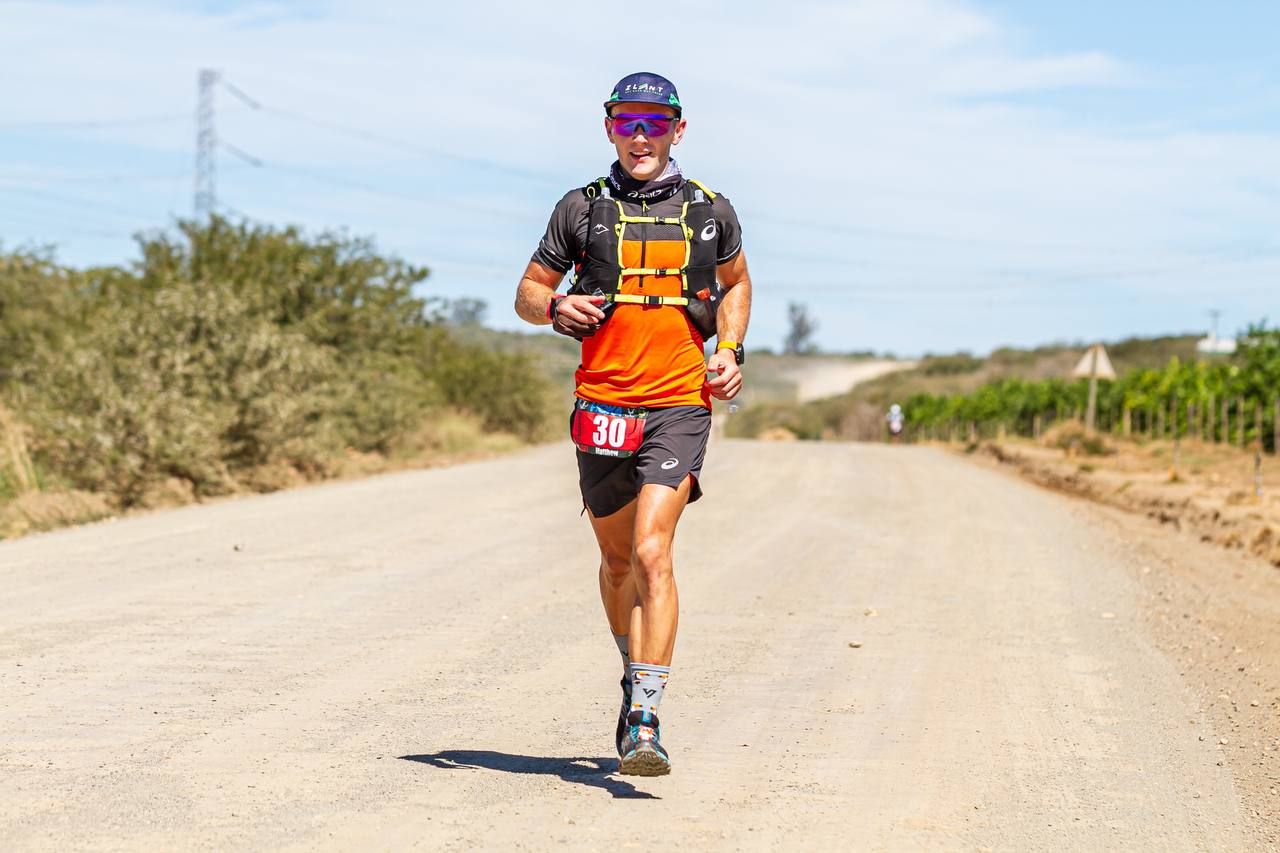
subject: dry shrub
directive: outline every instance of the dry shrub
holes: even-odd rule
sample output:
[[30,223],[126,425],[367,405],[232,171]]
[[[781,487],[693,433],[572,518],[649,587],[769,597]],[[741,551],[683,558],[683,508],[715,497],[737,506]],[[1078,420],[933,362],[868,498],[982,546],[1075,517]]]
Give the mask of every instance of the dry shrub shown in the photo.
[[36,488],[38,484],[37,474],[27,448],[26,427],[16,421],[4,406],[0,403],[0,499],[17,497]]
[[443,410],[424,423],[403,442],[398,454],[402,458],[421,463],[430,463],[443,459],[502,452],[515,449],[522,444],[521,438],[507,433],[486,432],[484,423],[478,415],[456,410]]
[[150,488],[171,478],[189,481],[196,496],[226,493],[235,488],[232,470],[281,461],[303,468],[320,468],[330,448],[320,418],[332,359],[300,335],[281,328],[253,312],[249,302],[223,286],[178,284],[103,308],[92,319],[84,334],[68,349],[42,348],[36,358],[41,386],[24,395],[30,420],[37,432],[37,457],[76,487],[109,491],[123,507],[140,504]]
[[773,427],[763,430],[756,438],[762,441],[778,441],[791,442],[797,440],[797,435],[784,427]]
[[[282,461],[278,461],[250,468],[237,474],[238,483],[248,491],[261,493],[272,492],[300,486],[307,482],[307,477],[295,466]],[[326,473],[343,473],[342,463],[327,460],[326,465]]]
[[[0,252],[0,392],[17,417],[0,408],[0,502],[44,488],[102,493],[113,508],[164,506],[247,489],[264,492],[343,472],[383,470],[391,460],[492,452],[551,435],[559,424],[548,383],[530,358],[455,339],[415,292],[428,271],[378,253],[370,241],[332,233],[309,237],[297,229],[232,223],[215,216],[206,223],[180,222],[176,233],[142,235],[140,260],[132,265],[76,270],[58,266],[47,253]],[[28,520],[13,522],[13,529],[45,524]]]
[[553,413],[553,404],[547,380],[539,373],[533,361],[527,355],[498,353],[475,345],[460,343],[447,335],[436,342],[431,360],[432,368],[431,377],[450,406],[475,415],[485,431],[508,433],[529,441],[544,439],[551,435],[559,422]]
[[103,495],[77,491],[50,493],[31,491],[0,505],[0,538],[14,537],[29,533],[97,520],[111,516],[113,511],[109,500]]
[[1052,427],[1043,434],[1041,442],[1046,446],[1064,450],[1068,456],[1080,454],[1091,456],[1100,456],[1111,455],[1116,452],[1099,433],[1088,434],[1082,424],[1077,421],[1068,421]]
[[393,452],[400,440],[414,429],[439,405],[442,394],[424,372],[424,360],[405,358],[386,353],[368,352],[341,359],[332,383],[334,391],[326,415],[338,445],[362,452],[387,455]]

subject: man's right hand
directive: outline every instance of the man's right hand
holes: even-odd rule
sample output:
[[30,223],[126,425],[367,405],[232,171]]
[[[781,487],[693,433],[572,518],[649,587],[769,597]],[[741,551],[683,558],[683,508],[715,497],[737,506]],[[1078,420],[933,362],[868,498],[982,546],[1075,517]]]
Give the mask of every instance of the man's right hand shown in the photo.
[[577,338],[591,337],[598,330],[606,315],[601,307],[606,301],[605,297],[574,294],[559,299],[554,314],[552,326],[555,331],[564,335]]

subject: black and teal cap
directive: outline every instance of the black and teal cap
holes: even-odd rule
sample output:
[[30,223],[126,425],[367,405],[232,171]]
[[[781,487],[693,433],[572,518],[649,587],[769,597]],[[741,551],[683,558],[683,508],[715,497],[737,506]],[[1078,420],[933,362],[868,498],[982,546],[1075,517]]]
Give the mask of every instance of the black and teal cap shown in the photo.
[[675,86],[665,77],[649,72],[637,72],[622,78],[615,86],[609,99],[603,104],[607,114],[613,104],[624,102],[637,102],[659,104],[673,108],[678,116],[682,114],[682,106]]

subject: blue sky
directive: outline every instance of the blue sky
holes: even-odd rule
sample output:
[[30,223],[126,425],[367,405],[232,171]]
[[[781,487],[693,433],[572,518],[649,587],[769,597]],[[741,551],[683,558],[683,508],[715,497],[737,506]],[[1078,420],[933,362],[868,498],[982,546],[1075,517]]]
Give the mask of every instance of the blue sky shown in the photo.
[[[683,49],[662,50],[635,6],[594,2],[429,4],[405,2],[76,2],[0,0],[0,244],[54,244],[61,259],[81,266],[135,258],[131,234],[191,213],[196,74],[210,66],[263,105],[253,110],[224,88],[216,93],[220,138],[264,163],[256,167],[220,150],[218,195],[226,210],[261,220],[374,236],[380,248],[432,269],[425,292],[486,299],[493,325],[520,328],[509,308],[516,281],[559,195],[604,171],[613,156],[599,126],[599,102],[637,60],[677,81],[692,126],[676,153],[686,171],[734,199],[758,292],[749,343],[777,346],[790,300],[806,302],[818,313],[823,347],[916,353],[1202,329],[1210,308],[1222,309],[1225,329],[1280,312],[1280,55],[1267,39],[1280,29],[1280,6],[1270,3],[868,0],[864,2],[710,3],[682,7]],[[645,34],[632,42],[620,34],[634,24]]]

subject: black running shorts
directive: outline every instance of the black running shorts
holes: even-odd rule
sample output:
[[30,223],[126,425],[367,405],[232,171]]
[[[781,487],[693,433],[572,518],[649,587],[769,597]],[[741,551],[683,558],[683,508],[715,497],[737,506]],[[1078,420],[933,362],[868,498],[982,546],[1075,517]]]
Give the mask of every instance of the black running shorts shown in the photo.
[[699,482],[711,425],[711,412],[699,405],[648,410],[641,447],[634,455],[622,459],[576,451],[580,478],[580,487],[584,504],[596,518],[612,515],[636,498],[642,486],[649,483],[678,488],[685,478],[692,475],[693,479],[689,502],[697,501],[703,495]]

